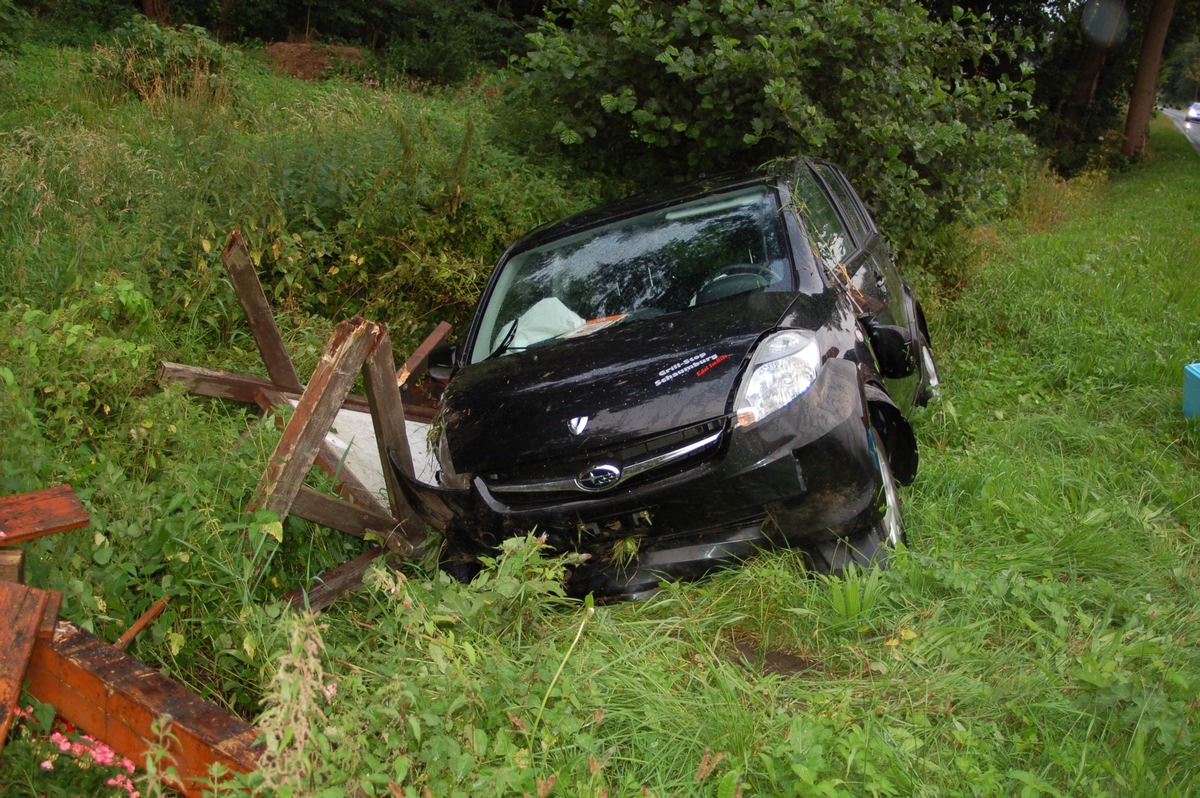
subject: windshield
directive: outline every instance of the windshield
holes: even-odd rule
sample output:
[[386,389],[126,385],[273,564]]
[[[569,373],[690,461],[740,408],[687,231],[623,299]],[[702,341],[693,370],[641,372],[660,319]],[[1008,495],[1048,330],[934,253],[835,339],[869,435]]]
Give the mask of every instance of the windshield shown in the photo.
[[474,362],[552,341],[591,334],[622,321],[669,313],[775,285],[790,286],[790,268],[779,207],[773,191],[763,185],[733,192],[717,194],[595,228],[516,253],[505,262],[484,307],[480,311],[480,325],[469,361]]

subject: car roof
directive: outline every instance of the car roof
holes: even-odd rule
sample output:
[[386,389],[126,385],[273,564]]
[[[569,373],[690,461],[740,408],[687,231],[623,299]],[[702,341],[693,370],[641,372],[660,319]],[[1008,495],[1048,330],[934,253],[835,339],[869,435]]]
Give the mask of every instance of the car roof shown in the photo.
[[561,220],[545,224],[530,231],[517,239],[509,249],[510,253],[534,247],[546,241],[560,238],[588,228],[698,198],[707,195],[755,185],[773,185],[781,176],[793,174],[800,157],[784,161],[774,161],[756,169],[722,173],[672,185],[665,188],[638,194],[594,207]]

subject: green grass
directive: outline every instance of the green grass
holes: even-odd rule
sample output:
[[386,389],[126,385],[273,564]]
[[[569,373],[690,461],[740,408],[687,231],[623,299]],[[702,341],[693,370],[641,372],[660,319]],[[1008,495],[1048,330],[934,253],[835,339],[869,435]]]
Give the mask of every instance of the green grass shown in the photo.
[[145,104],[87,75],[82,51],[31,46],[13,63],[14,80],[0,88],[0,405],[0,491],[15,492],[69,481],[93,517],[91,530],[41,539],[29,548],[31,582],[64,592],[63,614],[112,641],[158,597],[171,596],[169,609],[135,644],[135,654],[261,722],[273,753],[262,779],[278,792],[345,794],[477,795],[1187,795],[1198,775],[1200,428],[1180,417],[1182,365],[1200,358],[1200,160],[1172,126],[1155,123],[1152,157],[1122,173],[1073,181],[1031,180],[1012,219],[965,233],[967,258],[938,267],[947,288],[925,301],[944,380],[944,399],[915,419],[923,459],[917,482],[903,493],[910,545],[887,572],[814,580],[793,552],[771,554],[697,584],[671,586],[645,603],[591,608],[559,600],[553,563],[540,560],[533,545],[516,546],[475,589],[434,578],[420,563],[378,574],[315,622],[288,617],[271,599],[362,549],[360,543],[289,518],[278,541],[269,516],[242,513],[278,433],[239,406],[160,389],[153,372],[161,359],[243,370],[260,369],[217,255],[231,227],[248,230],[300,370],[310,369],[334,320],[361,310],[388,322],[403,351],[442,316],[459,314],[500,248],[521,229],[586,203],[596,193],[516,156],[491,136],[491,96],[479,87],[432,95],[336,82],[311,87],[276,78],[251,62],[236,64],[231,98],[215,104],[184,98]]
[[[384,773],[398,761],[414,791],[428,778],[440,795],[532,792],[553,776],[562,794],[733,795],[738,785],[748,795],[1186,795],[1196,777],[1198,660],[1197,524],[1200,514],[1197,425],[1180,416],[1182,367],[1200,352],[1195,233],[1178,223],[1196,207],[1199,164],[1179,135],[1161,124],[1154,129],[1155,157],[1123,174],[1065,184],[1042,180],[1028,187],[1022,214],[992,230],[975,230],[977,256],[962,268],[959,295],[939,303],[932,331],[942,353],[945,399],[917,419],[923,454],[922,474],[905,496],[911,546],[886,573],[829,581],[809,579],[795,556],[774,554],[699,584],[673,587],[643,604],[585,609],[546,619],[544,639],[517,644],[477,628],[476,616],[430,605],[463,600],[455,587],[409,585],[396,596],[377,590],[326,615],[326,645],[356,652],[328,677],[346,688],[327,710],[353,728],[388,729],[375,745],[359,739],[344,764],[329,763],[326,778]],[[431,708],[437,724],[417,734],[411,720]],[[422,633],[393,631],[415,608]],[[376,636],[365,642],[350,620],[367,618]],[[536,740],[523,735],[538,717]],[[466,701],[450,712],[451,695]]]

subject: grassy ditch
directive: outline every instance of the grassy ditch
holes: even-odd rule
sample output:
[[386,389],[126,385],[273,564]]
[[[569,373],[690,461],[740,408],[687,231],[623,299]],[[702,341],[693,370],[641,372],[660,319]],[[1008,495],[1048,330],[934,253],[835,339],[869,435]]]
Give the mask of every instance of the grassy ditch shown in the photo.
[[[80,51],[27,47],[0,93],[0,410],[0,491],[13,492],[69,481],[93,516],[91,530],[41,539],[30,546],[30,581],[64,592],[63,614],[112,641],[157,598],[171,596],[170,609],[135,644],[135,654],[259,721],[270,749],[266,769],[247,784],[284,794],[442,795],[1186,795],[1198,775],[1200,448],[1200,427],[1180,417],[1182,364],[1200,358],[1200,241],[1187,225],[1200,211],[1200,160],[1168,123],[1152,129],[1153,157],[1118,176],[1030,183],[1012,220],[969,233],[970,255],[944,269],[954,286],[926,302],[945,381],[945,400],[917,418],[923,467],[904,497],[910,544],[887,572],[815,581],[792,553],[773,554],[699,584],[670,587],[643,604],[597,607],[563,602],[556,592],[557,563],[542,559],[533,541],[518,542],[469,590],[419,566],[373,574],[366,589],[315,620],[284,614],[272,598],[360,550],[360,543],[295,522],[241,514],[278,433],[237,406],[161,390],[152,377],[162,358],[243,371],[259,368],[216,254],[232,225],[248,231],[302,372],[310,368],[333,321],[360,310],[390,323],[403,351],[439,318],[465,306],[498,249],[520,230],[588,202],[592,187],[564,184],[550,162],[532,166],[490,138],[487,87],[434,95],[340,81],[305,87],[274,76],[248,58],[226,65],[220,92],[139,99]],[[0,785],[18,795],[27,781],[4,755]]]
[[308,750],[334,750],[332,759],[308,756],[300,790],[346,777],[355,785],[394,783],[417,795],[426,784],[434,794],[697,795],[1186,795],[1196,779],[1199,662],[1196,630],[1200,428],[1180,416],[1182,365],[1200,353],[1195,233],[1178,224],[1200,204],[1195,154],[1168,124],[1154,128],[1154,158],[1122,175],[1063,183],[1042,179],[1028,187],[1019,216],[996,228],[973,231],[974,257],[960,268],[958,294],[940,302],[933,331],[943,353],[946,399],[919,419],[923,472],[905,497],[911,544],[890,571],[837,580],[811,580],[793,555],[772,555],[697,585],[675,586],[638,605],[550,609],[544,564],[520,546],[479,589],[379,575],[372,590],[296,633],[325,643],[318,683],[339,685],[334,699],[302,705],[277,685],[270,703],[314,729],[360,730],[351,746],[323,737]]

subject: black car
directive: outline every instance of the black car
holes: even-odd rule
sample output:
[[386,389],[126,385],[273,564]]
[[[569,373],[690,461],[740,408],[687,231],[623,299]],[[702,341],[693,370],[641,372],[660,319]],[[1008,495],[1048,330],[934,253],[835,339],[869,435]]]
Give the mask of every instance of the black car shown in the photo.
[[771,546],[799,546],[817,571],[840,571],[852,563],[878,565],[904,536],[896,484],[914,480],[918,452],[907,414],[935,394],[938,381],[925,319],[863,204],[837,167],[822,161],[794,158],[737,178],[726,177],[663,196],[638,198],[585,213],[526,234],[505,253],[489,281],[464,341],[435,354],[433,371],[448,380],[435,427],[439,485],[430,487],[400,473],[409,499],[423,516],[445,529],[443,566],[466,579],[476,561],[507,537],[535,531],[555,550],[585,552],[591,557],[568,577],[571,593],[631,598],[656,588],[662,579],[689,578]]

